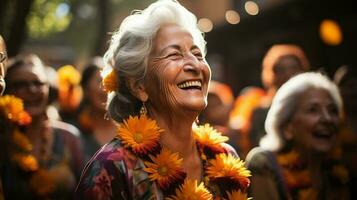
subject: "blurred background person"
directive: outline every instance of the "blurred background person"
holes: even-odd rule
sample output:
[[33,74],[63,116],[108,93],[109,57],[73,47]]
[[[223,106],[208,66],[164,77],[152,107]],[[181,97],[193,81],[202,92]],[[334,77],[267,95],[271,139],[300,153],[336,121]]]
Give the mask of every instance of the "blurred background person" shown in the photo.
[[231,88],[227,85],[218,81],[211,80],[209,87],[207,98],[207,106],[202,112],[199,117],[199,122],[202,124],[208,123],[224,135],[229,137],[228,143],[234,147],[238,154],[240,154],[239,143],[239,132],[230,128],[229,125],[229,114],[232,108],[233,101],[234,97]]
[[247,167],[252,171],[251,195],[255,200],[284,199],[349,199],[349,194],[347,185],[348,179],[348,175],[345,166],[338,160],[333,160],[329,159],[329,153],[335,146],[342,114],[342,100],[336,85],[325,76],[318,73],[308,72],[296,76],[287,81],[278,91],[274,98],[265,123],[265,128],[267,133],[260,142],[260,147],[254,148],[247,156]]
[[116,134],[116,127],[114,123],[110,120],[106,118],[106,110],[105,105],[107,97],[106,93],[101,86],[102,78],[100,74],[102,69],[104,65],[103,61],[101,57],[95,57],[90,63],[85,66],[80,83],[83,93],[83,97],[78,113],[78,117],[77,121],[75,125],[79,128],[82,134],[81,138],[83,142],[84,148],[85,160],[88,161],[101,146],[108,142],[112,140]]
[[341,153],[344,159],[346,165],[348,169],[350,178],[350,183],[351,199],[357,199],[357,70],[355,66],[347,65],[342,65],[336,72],[334,78],[335,83],[338,85],[342,98],[344,105],[344,118],[341,130],[339,136],[338,140],[340,144],[341,149]]
[[16,57],[9,62],[7,74],[5,80],[9,84],[4,93],[13,95],[23,100],[25,109],[32,118],[31,122],[22,133],[16,133],[14,141],[20,149],[16,149],[8,154],[11,162],[5,164],[2,173],[4,191],[6,199],[70,199],[77,183],[83,163],[83,159],[78,133],[69,132],[69,130],[73,130],[73,126],[61,122],[49,120],[46,113],[48,103],[49,87],[44,65],[36,55],[21,55]]
[[249,134],[250,142],[250,149],[258,145],[261,138],[266,134],[264,130],[264,123],[273,98],[276,92],[281,86],[284,83],[290,78],[295,75],[302,72],[310,70],[310,65],[304,53],[300,47],[296,45],[290,44],[278,44],[272,46],[267,52],[263,59],[262,66],[261,78],[265,89],[265,94],[260,100],[259,104],[253,111],[251,117]]

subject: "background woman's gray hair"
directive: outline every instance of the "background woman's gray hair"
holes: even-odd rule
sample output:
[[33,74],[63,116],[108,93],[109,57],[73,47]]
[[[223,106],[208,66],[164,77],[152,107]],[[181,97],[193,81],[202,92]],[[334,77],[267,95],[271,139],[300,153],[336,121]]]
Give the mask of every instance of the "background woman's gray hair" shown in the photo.
[[133,96],[126,85],[126,80],[129,76],[137,81],[142,81],[146,74],[147,61],[152,45],[152,40],[161,26],[170,23],[178,25],[190,32],[193,37],[194,42],[198,45],[204,55],[206,51],[206,43],[201,32],[197,26],[197,18],[190,12],[176,1],[172,0],[161,0],[152,4],[143,11],[135,11],[122,22],[118,31],[113,34],[109,48],[103,57],[106,65],[103,71],[103,76],[113,69],[117,72],[118,76],[119,87],[117,91],[111,93],[108,97],[107,108],[110,117],[119,122],[131,115],[138,115],[142,102]]
[[340,117],[342,113],[342,100],[337,87],[328,77],[319,73],[315,72],[307,72],[298,75],[294,77],[289,80],[279,89],[274,98],[270,109],[267,116],[265,123],[265,129],[267,134],[261,139],[260,143],[260,147],[266,150],[274,151],[278,151],[283,148],[286,142],[284,138],[283,131],[284,126],[287,125],[293,116],[297,108],[297,105],[300,99],[300,96],[306,91],[310,89],[322,89],[328,92],[332,98],[338,109]]

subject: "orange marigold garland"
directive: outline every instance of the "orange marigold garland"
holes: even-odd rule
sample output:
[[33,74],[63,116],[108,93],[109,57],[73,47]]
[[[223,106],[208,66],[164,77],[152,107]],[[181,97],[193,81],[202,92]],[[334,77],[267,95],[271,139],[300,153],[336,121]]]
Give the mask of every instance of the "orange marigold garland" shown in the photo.
[[[198,150],[201,156],[204,172],[204,181],[197,186],[197,181],[191,181],[186,178],[187,174],[183,171],[182,164],[183,159],[179,157],[179,153],[174,153],[166,148],[162,148],[159,142],[160,135],[163,131],[158,125],[156,121],[149,118],[145,115],[130,117],[121,124],[118,129],[118,136],[124,146],[144,161],[145,166],[144,171],[148,172],[150,180],[156,183],[166,198],[171,200],[182,199],[212,199],[214,197],[220,199],[233,199],[236,197],[245,200],[247,189],[250,182],[248,178],[251,174],[244,166],[244,162],[239,159],[227,154],[226,151],[221,144],[229,139],[222,135],[207,124],[203,126],[197,126],[194,130]],[[212,190],[211,194],[208,189]]]
[[[230,154],[221,153],[223,154],[217,154],[215,159],[209,160],[209,164],[206,170],[207,175],[209,179],[219,187],[220,191],[231,191],[239,187],[244,193],[249,186],[250,182],[249,178],[251,175],[249,170],[245,168],[245,164],[241,159],[237,158]],[[226,194],[220,194],[224,196]]]
[[159,127],[155,121],[149,118],[145,115],[138,116],[131,116],[120,125],[118,129],[118,134],[121,139],[124,146],[128,148],[133,151],[133,153],[137,155],[141,158],[145,157],[150,154],[157,152],[160,148],[159,142],[160,134],[163,130],[159,128]]
[[205,125],[194,127],[193,132],[194,130],[195,135],[195,139],[201,144],[202,144],[204,149],[207,148],[208,148],[214,153],[224,153],[225,151],[225,149],[220,145],[224,142],[228,141],[228,137],[224,136],[219,132],[218,132],[214,129],[209,124],[205,124]]
[[0,97],[0,114],[2,119],[3,117],[5,121],[4,125],[9,127],[11,131],[9,137],[11,144],[10,155],[11,161],[15,163],[22,171],[31,173],[30,184],[31,189],[38,195],[41,196],[47,195],[55,189],[53,183],[52,179],[46,171],[40,168],[39,164],[37,160],[31,152],[33,147],[31,143],[27,137],[20,131],[25,126],[31,123],[31,117],[24,109],[22,100],[14,96],[10,95],[7,95]]
[[112,71],[103,78],[102,83],[104,90],[105,91],[108,93],[112,92],[117,90],[119,85],[118,83],[118,79],[117,74],[114,69]]
[[201,183],[198,185],[197,186],[197,181],[195,180],[186,179],[183,184],[184,185],[181,185],[179,189],[176,189],[175,195],[165,199],[168,200],[194,200],[192,199],[199,200],[213,200],[213,199],[212,195],[204,185],[205,184]]
[[0,97],[0,111],[6,119],[21,126],[30,124],[31,123],[31,119],[30,115],[26,112],[24,111],[24,107],[21,99],[11,95],[6,95],[2,97]]
[[179,157],[178,153],[172,153],[168,148],[163,148],[160,153],[156,156],[148,155],[153,162],[147,162],[149,161],[144,162],[147,167],[143,170],[149,173],[149,177],[151,181],[156,181],[160,189],[165,192],[170,193],[172,192],[169,187],[172,185],[178,185],[182,184],[186,176],[182,169],[182,163],[183,159]]

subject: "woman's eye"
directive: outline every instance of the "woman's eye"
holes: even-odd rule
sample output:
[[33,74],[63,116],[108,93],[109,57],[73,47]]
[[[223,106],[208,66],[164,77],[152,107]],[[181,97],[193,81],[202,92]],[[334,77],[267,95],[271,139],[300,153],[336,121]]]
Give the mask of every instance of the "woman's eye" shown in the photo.
[[171,53],[166,57],[170,58],[174,58],[181,57],[181,54],[177,52],[173,52],[175,53]]

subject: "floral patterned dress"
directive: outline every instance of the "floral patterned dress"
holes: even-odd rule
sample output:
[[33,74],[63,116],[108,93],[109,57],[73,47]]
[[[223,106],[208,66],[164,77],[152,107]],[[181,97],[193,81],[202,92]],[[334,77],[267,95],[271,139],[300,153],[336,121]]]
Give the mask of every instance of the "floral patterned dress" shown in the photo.
[[[115,138],[113,141],[102,147],[90,161],[85,168],[76,191],[76,197],[79,199],[127,199],[163,199],[162,193],[151,180],[150,182],[148,173],[143,170],[145,166],[142,160],[138,158],[132,153],[130,151],[123,147],[119,139]],[[227,153],[237,155],[233,148],[226,144],[223,145]]]

